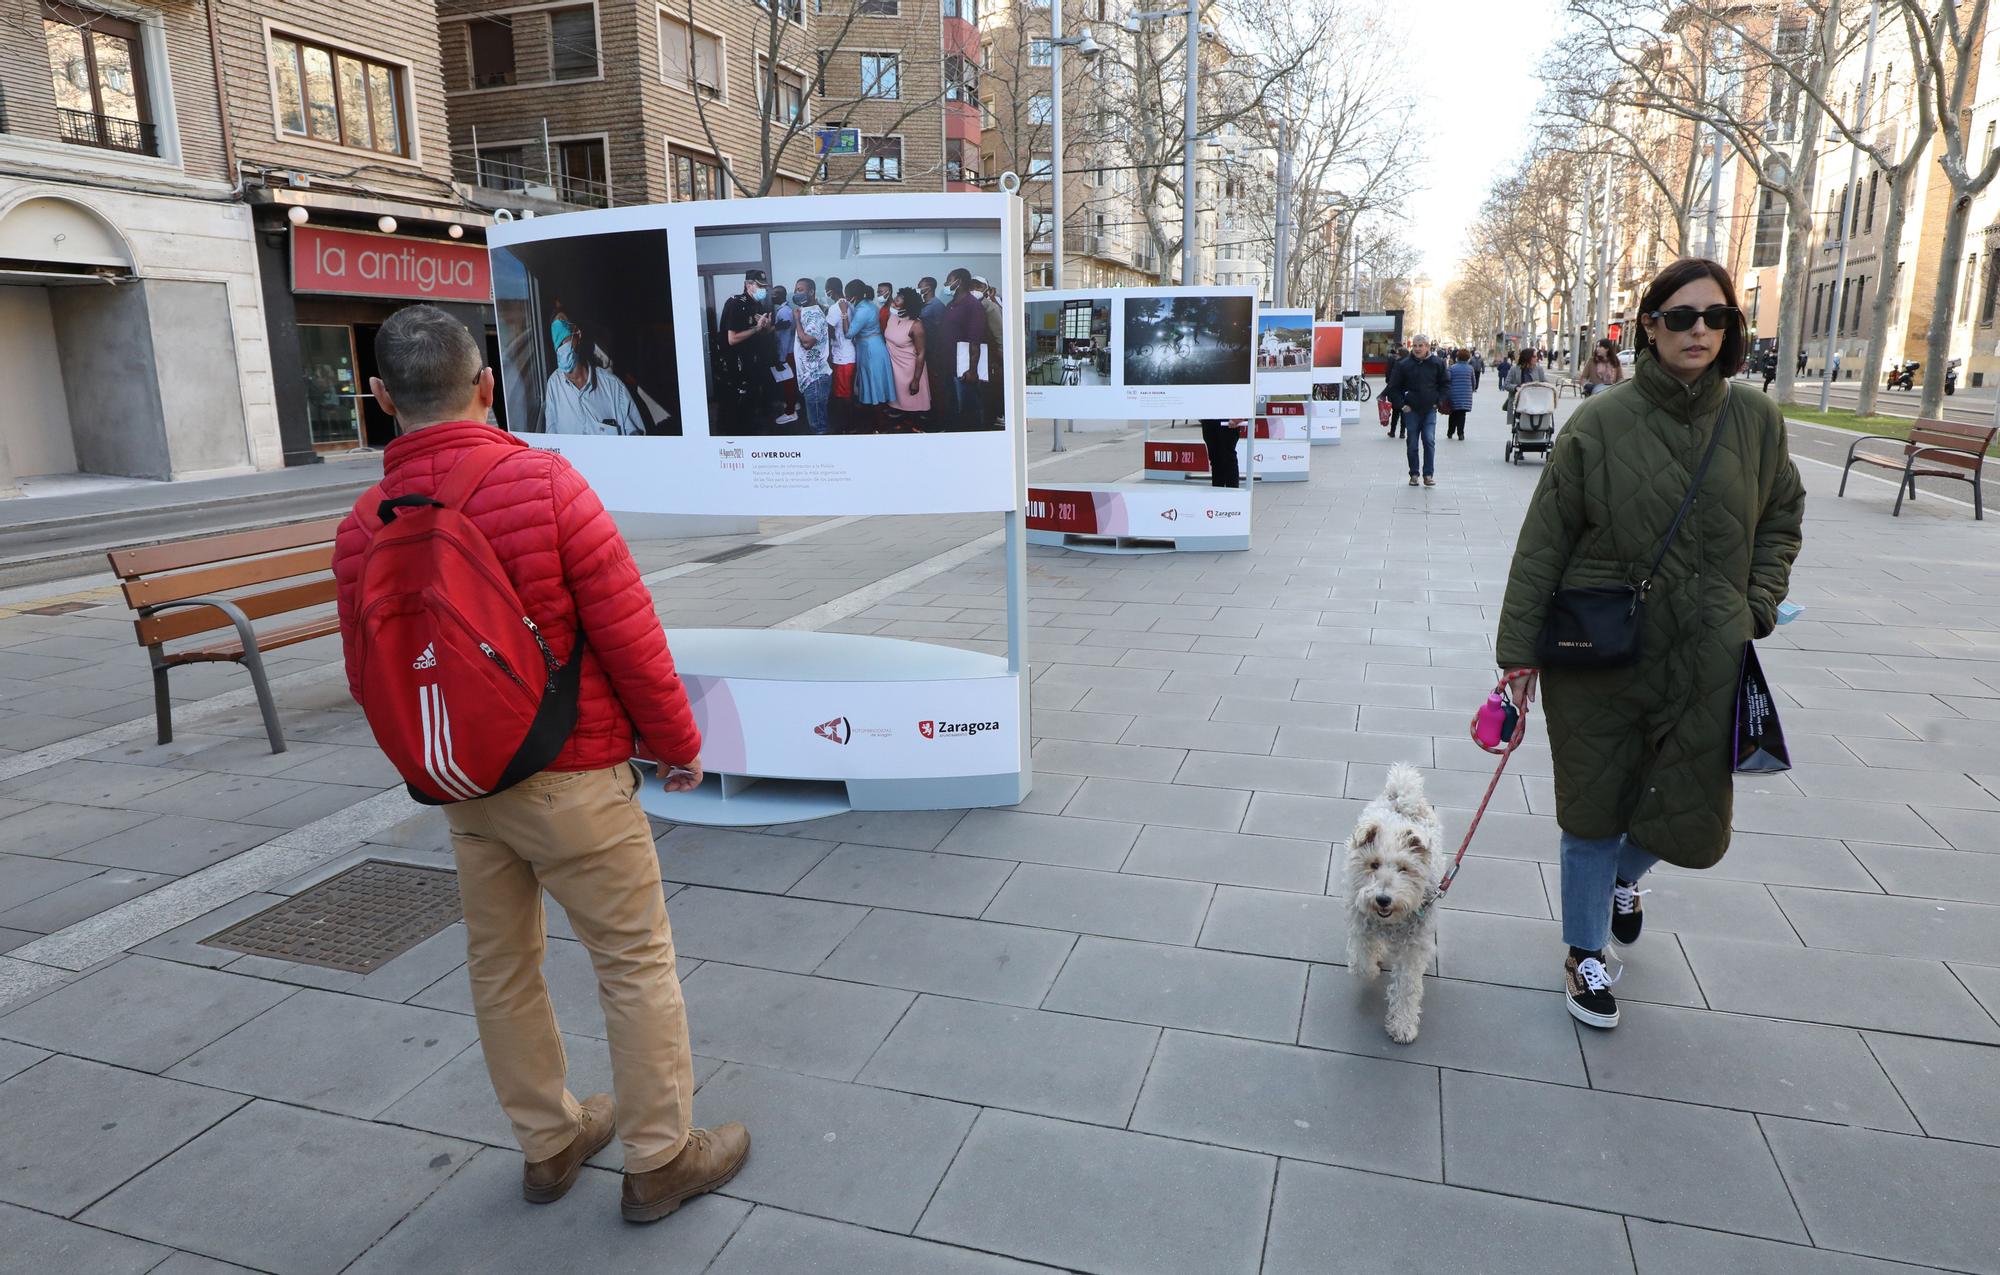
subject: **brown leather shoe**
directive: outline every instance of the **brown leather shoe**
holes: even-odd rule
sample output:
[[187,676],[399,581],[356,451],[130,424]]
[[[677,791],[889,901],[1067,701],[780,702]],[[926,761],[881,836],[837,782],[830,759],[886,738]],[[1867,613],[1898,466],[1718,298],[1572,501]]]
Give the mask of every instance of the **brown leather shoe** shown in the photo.
[[540,1204],[552,1203],[562,1198],[572,1186],[585,1162],[608,1143],[615,1130],[613,1098],[607,1094],[596,1094],[582,1102],[583,1126],[566,1149],[552,1157],[524,1165],[523,1196],[528,1202]]
[[731,1122],[712,1130],[693,1129],[682,1152],[667,1164],[653,1170],[624,1174],[622,1194],[622,1216],[629,1222],[651,1222],[672,1214],[687,1199],[719,1188],[732,1179],[747,1158],[751,1140],[743,1124]]

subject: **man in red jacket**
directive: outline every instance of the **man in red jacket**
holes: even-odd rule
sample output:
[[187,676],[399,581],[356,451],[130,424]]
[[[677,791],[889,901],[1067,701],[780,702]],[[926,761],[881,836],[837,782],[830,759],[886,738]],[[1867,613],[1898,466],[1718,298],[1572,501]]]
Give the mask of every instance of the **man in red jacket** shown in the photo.
[[[462,324],[436,307],[416,304],[393,315],[376,337],[375,399],[398,421],[399,435],[385,450],[383,483],[362,504],[409,494],[435,495],[456,463],[478,449],[509,449],[461,510],[489,540],[531,618],[565,663],[583,640],[578,719],[566,746],[547,769],[500,793],[446,806],[463,905],[472,996],[489,1076],[525,1154],[524,1197],[540,1204],[559,1199],[614,1131],[613,1098],[599,1094],[579,1103],[565,1088],[566,1059],[541,967],[545,946],[544,889],[561,903],[595,967],[605,1014],[624,1152],[623,1215],[630,1221],[653,1221],[732,1178],[748,1154],[749,1135],[735,1122],[711,1131],[691,1128],[691,1050],[655,846],[637,797],[638,773],[630,763],[635,736],[668,766],[667,789],[686,792],[701,781],[700,738],[644,584],[623,539],[591,488],[558,454],[531,448],[486,424],[495,386],[478,344]],[[338,528],[334,560],[343,643],[359,642],[359,580],[372,529],[357,511]]]

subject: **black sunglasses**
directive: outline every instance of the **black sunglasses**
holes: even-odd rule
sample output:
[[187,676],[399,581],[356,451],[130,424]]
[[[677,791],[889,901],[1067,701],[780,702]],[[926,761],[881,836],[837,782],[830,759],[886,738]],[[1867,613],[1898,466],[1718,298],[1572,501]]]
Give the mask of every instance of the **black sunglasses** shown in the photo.
[[1723,332],[1732,330],[1742,319],[1741,311],[1735,306],[1717,305],[1700,310],[1687,306],[1652,311],[1647,316],[1660,322],[1667,330],[1678,333],[1691,330],[1698,318],[1710,331]]

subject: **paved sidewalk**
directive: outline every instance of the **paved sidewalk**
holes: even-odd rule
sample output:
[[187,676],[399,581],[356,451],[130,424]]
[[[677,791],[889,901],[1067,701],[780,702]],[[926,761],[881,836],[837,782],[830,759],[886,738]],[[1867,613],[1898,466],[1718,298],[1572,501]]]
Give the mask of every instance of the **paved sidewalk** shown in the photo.
[[[697,1118],[749,1122],[756,1150],[731,1188],[647,1229],[616,1220],[615,1145],[558,1206],[519,1202],[518,1158],[482,1070],[455,926],[365,977],[233,954],[199,940],[365,856],[446,866],[442,819],[397,795],[323,643],[273,661],[294,749],[270,757],[238,674],[175,676],[186,720],[174,746],[152,745],[144,666],[119,608],[0,617],[0,947],[0,1270],[101,1272],[527,1270],[781,1272],[1635,1272],[2000,1271],[2000,853],[2000,568],[1968,510],[1928,498],[1891,520],[1892,487],[1802,462],[1812,501],[1794,596],[1807,615],[1762,645],[1798,768],[1739,787],[1736,846],[1715,871],[1653,876],[1646,939],[1625,954],[1625,1025],[1608,1035],[1577,1027],[1562,1010],[1549,753],[1538,740],[1510,768],[1447,907],[1420,1040],[1396,1047],[1342,962],[1340,909],[1324,892],[1337,847],[1392,760],[1419,763],[1455,832],[1491,773],[1464,724],[1491,681],[1490,638],[1513,536],[1540,467],[1502,465],[1497,393],[1484,393],[1465,442],[1441,443],[1440,488],[1407,488],[1401,450],[1371,424],[1315,455],[1312,483],[1260,486],[1250,553],[1123,558],[1031,550],[1036,788],[1019,809],[856,815],[764,831],[661,827],[659,844],[698,1060]],[[1005,610],[997,552],[931,573],[925,562],[993,531],[991,518],[766,521],[755,555],[696,568],[749,538],[635,545],[673,624],[815,624],[998,649]],[[609,1064],[587,959],[555,910],[547,965],[580,1094],[606,1086]],[[1138,468],[1137,441],[1080,436],[1036,478],[1115,478]],[[858,591],[906,569],[917,581],[886,600]]]

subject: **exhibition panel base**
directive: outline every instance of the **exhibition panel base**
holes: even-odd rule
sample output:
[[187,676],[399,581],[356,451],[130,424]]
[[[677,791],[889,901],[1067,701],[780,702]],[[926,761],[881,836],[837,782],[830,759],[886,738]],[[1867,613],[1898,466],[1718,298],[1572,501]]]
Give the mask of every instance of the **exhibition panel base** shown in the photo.
[[783,630],[669,629],[667,639],[703,738],[704,783],[692,793],[668,794],[656,783],[642,787],[642,804],[649,814],[672,822],[716,826],[759,826],[808,820],[851,810],[947,809],[1014,805],[1026,797],[1032,782],[1025,744],[1027,682],[1003,657],[928,643],[872,636]]
[[1107,555],[1249,550],[1251,501],[1249,490],[1186,486],[1177,489],[1134,483],[1039,484],[1028,489],[1027,542]]

